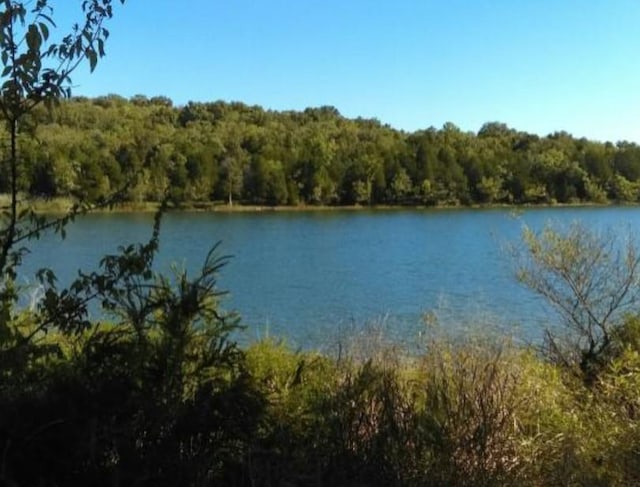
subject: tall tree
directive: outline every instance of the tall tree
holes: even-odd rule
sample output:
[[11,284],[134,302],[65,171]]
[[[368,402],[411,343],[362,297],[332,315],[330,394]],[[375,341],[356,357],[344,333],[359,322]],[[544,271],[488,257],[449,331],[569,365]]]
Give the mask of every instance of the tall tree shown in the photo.
[[[105,55],[104,44],[109,34],[104,25],[113,13],[111,0],[98,0],[84,1],[81,5],[84,21],[74,26],[73,30],[57,39],[51,36],[52,30],[56,27],[53,18],[53,8],[48,0],[41,0],[25,2],[5,0],[0,15],[0,58],[3,68],[0,80],[0,108],[9,136],[9,146],[5,161],[9,175],[10,205],[9,210],[3,214],[4,223],[0,235],[0,275],[11,280],[15,279],[16,267],[20,262],[24,251],[16,248],[19,243],[35,236],[51,224],[31,213],[18,214],[18,186],[24,167],[21,163],[18,144],[24,118],[42,104],[51,106],[61,98],[70,96],[71,75],[84,61],[88,61],[91,71],[95,69],[99,59]],[[15,294],[8,290],[13,287],[4,285],[1,297],[5,314],[7,304],[15,299]],[[26,228],[18,223],[23,217],[32,222]]]

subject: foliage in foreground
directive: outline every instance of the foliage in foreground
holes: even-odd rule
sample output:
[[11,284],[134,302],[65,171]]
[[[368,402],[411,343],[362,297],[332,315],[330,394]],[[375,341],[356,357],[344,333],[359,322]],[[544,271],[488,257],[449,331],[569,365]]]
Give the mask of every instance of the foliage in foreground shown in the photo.
[[[215,277],[223,262],[210,253],[199,275],[192,279],[180,272],[173,281],[150,272],[150,257],[156,245],[157,231],[149,244],[125,248],[122,255],[104,257],[101,271],[80,278],[60,295],[49,288],[36,311],[18,313],[12,320],[2,323],[0,346],[0,483],[9,485],[209,485],[233,471],[234,465],[240,465],[256,429],[264,402],[243,366],[242,352],[227,337],[237,326],[235,318],[219,311]],[[77,305],[89,296],[111,312],[114,323],[89,322]]]
[[[640,435],[638,414],[640,391],[640,348],[631,342],[609,363],[593,387],[586,386],[570,372],[504,340],[433,338],[417,354],[401,355],[394,349],[396,360],[358,359],[295,351],[273,340],[258,342],[241,352],[215,324],[179,326],[170,318],[149,319],[145,327],[97,325],[89,334],[42,336],[33,355],[21,362],[6,363],[9,350],[3,348],[0,441],[3,453],[1,469],[3,485],[346,485],[632,485],[640,481]],[[174,293],[172,304],[188,308],[189,296]],[[628,321],[628,333],[638,335],[638,320]],[[12,331],[23,335],[29,316]]]
[[632,485],[640,480],[640,435],[636,413],[639,381],[638,350],[630,348],[608,366],[595,388],[587,388],[567,371],[505,341],[454,340],[440,339],[432,341],[422,354],[394,362],[333,360],[322,356],[296,353],[275,342],[257,343],[248,350],[247,359],[255,379],[269,399],[265,419],[268,428],[263,431],[260,469],[254,462],[253,478],[260,485],[306,485]]
[[523,234],[523,246],[515,249],[518,279],[546,300],[556,312],[558,320],[556,328],[545,330],[544,354],[554,362],[573,371],[587,383],[594,381],[615,354],[620,352],[620,346],[627,342],[620,335],[630,315],[637,310],[640,303],[640,259],[636,243],[630,234],[624,239],[610,228],[606,231],[591,230],[581,223],[575,222],[563,230],[547,224],[539,233],[525,227]]

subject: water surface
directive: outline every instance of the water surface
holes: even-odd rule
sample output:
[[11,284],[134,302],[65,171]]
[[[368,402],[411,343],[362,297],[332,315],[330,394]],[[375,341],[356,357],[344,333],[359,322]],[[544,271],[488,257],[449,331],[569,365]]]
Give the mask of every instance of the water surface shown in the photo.
[[[423,314],[434,310],[445,327],[488,326],[500,328],[525,340],[539,340],[542,327],[555,319],[533,294],[519,286],[513,277],[513,264],[504,248],[506,244],[517,242],[524,223],[537,230],[548,220],[563,223],[580,220],[590,227],[614,226],[622,232],[640,228],[640,208],[562,208],[514,210],[507,209],[348,211],[229,213],[171,213],[164,216],[158,268],[166,270],[174,261],[192,271],[202,264],[208,251],[216,242],[221,241],[220,251],[234,256],[220,276],[220,287],[231,292],[224,308],[239,310],[247,327],[245,339],[269,334],[283,336],[300,347],[319,346],[348,329],[368,323],[382,323],[389,334],[410,341],[421,330]],[[79,268],[93,270],[102,255],[115,252],[118,246],[149,239],[153,217],[148,214],[95,214],[81,218],[69,227],[67,239],[63,242],[48,237],[36,243],[23,272],[25,280],[37,267],[48,266],[55,270],[63,282],[68,282]]]

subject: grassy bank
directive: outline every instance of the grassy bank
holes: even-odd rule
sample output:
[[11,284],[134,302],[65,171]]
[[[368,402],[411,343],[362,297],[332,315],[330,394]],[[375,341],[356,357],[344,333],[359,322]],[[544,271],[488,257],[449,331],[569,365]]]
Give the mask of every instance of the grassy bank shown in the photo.
[[[235,204],[231,205],[225,202],[210,202],[195,201],[191,202],[183,202],[178,205],[170,204],[168,208],[171,211],[194,211],[231,213],[254,212],[310,212],[380,210],[387,211],[413,209],[435,209],[442,210],[463,209],[528,208],[579,207],[598,207],[623,204],[633,205],[629,203],[610,202],[604,203],[582,202],[570,203],[511,205],[504,204],[444,205],[431,206],[383,205],[366,206],[360,205],[338,206],[316,205],[276,206]],[[21,201],[20,208],[30,208],[39,213],[65,213],[72,209],[75,200],[64,197],[54,198],[33,198]],[[131,201],[98,208],[92,211],[101,212],[125,213],[156,212],[160,207],[160,203],[149,201]],[[2,194],[0,198],[0,209],[9,209],[9,196]]]

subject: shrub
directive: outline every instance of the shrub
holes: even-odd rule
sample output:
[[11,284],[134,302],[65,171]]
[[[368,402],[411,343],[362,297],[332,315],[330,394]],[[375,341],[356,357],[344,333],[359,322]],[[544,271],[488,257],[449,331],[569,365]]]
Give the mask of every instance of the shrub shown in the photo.
[[614,345],[613,340],[617,328],[623,325],[626,314],[635,311],[640,301],[640,259],[634,241],[629,237],[625,243],[611,231],[599,233],[575,223],[564,233],[547,226],[538,234],[526,228],[524,232],[524,248],[517,253],[517,271],[519,280],[544,298],[558,313],[560,320],[557,328],[545,330],[544,354],[552,361],[574,370],[589,384],[593,383],[605,365]]

